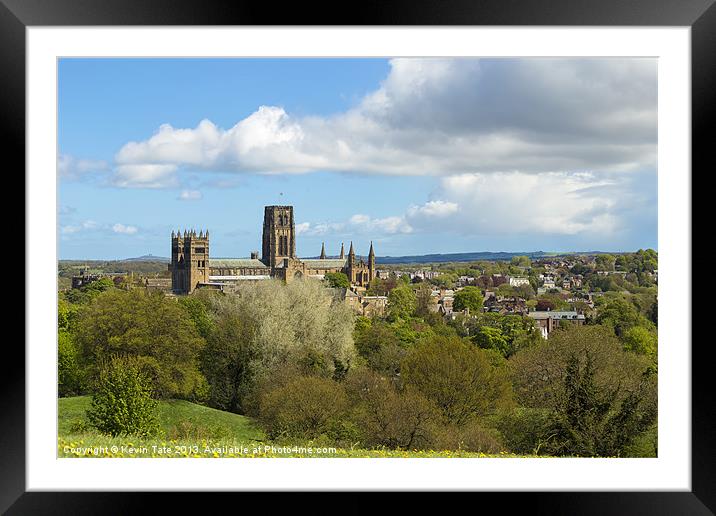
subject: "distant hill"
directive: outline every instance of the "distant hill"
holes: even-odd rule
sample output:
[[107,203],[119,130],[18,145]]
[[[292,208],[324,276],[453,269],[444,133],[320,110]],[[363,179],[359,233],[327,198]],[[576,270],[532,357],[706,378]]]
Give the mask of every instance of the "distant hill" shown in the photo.
[[166,257],[161,257],[149,254],[138,257],[130,258],[119,260],[117,261],[130,262],[156,262],[169,263],[170,259]]
[[[598,251],[578,252],[565,252],[561,253],[553,252],[535,251],[537,252],[478,252],[420,255],[376,257],[376,264],[391,265],[389,264],[434,263],[457,262],[488,261],[506,261],[510,260],[515,256],[526,256],[532,259],[551,257],[575,255],[586,255],[607,254],[607,252]],[[617,252],[608,254],[622,254]]]

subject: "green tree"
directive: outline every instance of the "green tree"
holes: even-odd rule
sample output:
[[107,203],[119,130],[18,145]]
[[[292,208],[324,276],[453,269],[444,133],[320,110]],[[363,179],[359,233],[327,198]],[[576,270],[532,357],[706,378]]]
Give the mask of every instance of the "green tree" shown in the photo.
[[602,271],[613,271],[615,268],[616,259],[613,255],[609,254],[600,254],[595,257],[595,261],[597,270]]
[[[595,381],[600,388],[609,391],[617,390],[622,398],[628,392],[636,390],[641,384],[643,373],[653,367],[653,362],[647,357],[625,352],[622,348],[622,343],[609,328],[597,325],[578,326],[569,324],[564,327],[552,332],[547,340],[528,348],[518,351],[508,361],[513,386],[519,405],[526,407],[552,409],[563,387],[563,382],[570,357],[575,354],[583,361],[588,353],[593,360]],[[647,402],[656,407],[656,386],[655,382],[645,392],[649,395]]]
[[382,295],[386,295],[387,293],[386,287],[383,282],[381,278],[376,276],[373,280],[370,281],[367,291],[367,295],[375,296]]
[[394,288],[388,295],[388,310],[389,318],[392,320],[411,317],[415,312],[417,305],[417,299],[414,291],[409,286],[405,285]]
[[346,274],[341,272],[337,272],[333,273],[329,272],[330,273],[326,273],[324,279],[330,287],[335,288],[350,288],[350,282]]
[[72,332],[78,317],[79,310],[78,306],[69,302],[61,297],[58,300],[58,330]]
[[530,267],[531,265],[531,261],[528,256],[524,255],[519,255],[521,256],[513,256],[511,259],[511,265],[515,266],[526,267]]
[[71,289],[64,293],[65,297],[69,302],[77,304],[88,304],[101,293],[114,288],[114,282],[109,278],[101,278],[85,285],[78,289]]
[[484,299],[479,288],[472,286],[467,286],[455,293],[454,297],[453,308],[456,311],[463,311],[468,309],[470,313],[476,314],[481,313]]
[[541,311],[550,310],[564,310],[569,309],[569,304],[558,294],[544,294],[537,297],[537,302],[536,309]]
[[650,330],[641,326],[635,326],[626,331],[623,336],[624,348],[625,351],[630,351],[639,354],[655,357],[657,352],[657,334]]
[[461,425],[476,417],[488,414],[501,407],[510,406],[512,402],[511,387],[504,367],[494,365],[488,352],[477,348],[457,337],[445,337],[437,336],[420,344],[409,352],[401,366],[401,375],[406,385],[411,385],[439,407],[446,421],[453,424]]
[[596,322],[599,324],[611,327],[616,335],[620,337],[624,335],[629,329],[635,326],[643,326],[648,327],[650,323],[644,316],[639,313],[634,304],[620,295],[606,295],[598,299],[596,306],[597,313]]
[[58,394],[60,397],[81,395],[85,390],[85,373],[79,362],[79,354],[71,334],[63,329],[58,332]]
[[507,354],[509,344],[507,339],[500,328],[498,328],[487,326],[482,326],[473,337],[473,341],[481,348],[486,349],[492,349],[497,351],[504,355]]
[[75,334],[76,340],[84,363],[88,365],[92,378],[97,376],[97,364],[111,356],[117,354],[137,357],[143,363],[143,367],[152,380],[157,396],[161,398],[197,396],[205,386],[205,381],[198,368],[198,355],[204,344],[187,312],[181,305],[158,292],[149,292],[139,289],[128,291],[112,289],[101,294],[82,311]]
[[432,313],[431,309],[432,303],[432,287],[428,282],[424,282],[417,288],[416,295],[416,315],[423,318],[428,317]]
[[487,312],[489,313],[482,313],[477,316],[464,319],[457,318],[450,324],[457,329],[458,335],[470,337],[477,346],[486,349],[491,349],[497,351],[507,358],[519,350],[527,348],[543,341],[535,327],[534,321],[530,318],[517,315],[505,315]]
[[255,329],[250,318],[244,317],[240,311],[231,309],[228,305],[220,305],[214,314],[214,320],[211,326],[212,330],[206,339],[207,343],[200,356],[201,370],[208,383],[208,401],[211,406],[233,412],[244,412],[243,399],[249,393],[255,374],[252,365],[257,353],[253,341]]
[[209,290],[202,289],[195,291],[192,295],[179,297],[179,304],[184,307],[193,323],[199,335],[206,339],[211,335],[213,328],[213,321],[209,309],[209,297],[217,294]]
[[152,395],[152,381],[144,374],[142,362],[132,357],[113,356],[102,364],[95,389],[87,415],[90,424],[103,433],[114,436],[123,435],[131,435],[148,436],[156,434],[159,428],[157,416],[157,402]]
[[298,279],[287,284],[276,280],[240,284],[236,295],[209,297],[209,311],[213,319],[214,330],[207,340],[206,350],[202,354],[202,369],[209,383],[210,400],[213,405],[244,413],[255,410],[256,396],[255,389],[287,370],[300,369],[302,373],[326,377],[340,377],[352,366],[356,352],[353,340],[355,317],[350,307],[334,299],[330,291],[320,282],[309,279]]
[[454,272],[446,272],[439,275],[438,277],[430,281],[439,287],[451,289],[455,287],[458,277]]
[[630,392],[619,402],[618,389],[600,388],[595,381],[594,360],[588,352],[584,364],[576,354],[571,354],[568,360],[562,391],[558,399],[546,447],[553,455],[620,457],[640,433],[646,431],[656,418],[656,409],[642,409],[643,394],[640,389]]
[[433,441],[434,425],[439,422],[439,411],[435,405],[413,388],[398,390],[391,380],[367,369],[351,371],[346,381],[346,387],[352,406],[350,416],[359,430],[362,446],[374,447],[381,446],[393,449],[411,449],[429,447]]

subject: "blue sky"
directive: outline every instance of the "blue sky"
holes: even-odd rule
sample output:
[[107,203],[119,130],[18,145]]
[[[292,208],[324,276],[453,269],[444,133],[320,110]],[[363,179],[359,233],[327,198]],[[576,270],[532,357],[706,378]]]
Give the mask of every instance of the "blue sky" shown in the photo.
[[299,235],[297,249],[300,256],[317,255],[324,240],[329,254],[337,253],[342,241],[365,253],[372,239],[378,256],[477,251],[538,251],[633,250],[657,246],[656,171],[656,60],[646,59],[62,59],[59,64],[58,193],[60,255],[62,259],[116,259],[148,254],[169,256],[171,230],[181,228],[210,229],[213,256],[245,256],[260,247],[262,207],[269,204],[293,204]]

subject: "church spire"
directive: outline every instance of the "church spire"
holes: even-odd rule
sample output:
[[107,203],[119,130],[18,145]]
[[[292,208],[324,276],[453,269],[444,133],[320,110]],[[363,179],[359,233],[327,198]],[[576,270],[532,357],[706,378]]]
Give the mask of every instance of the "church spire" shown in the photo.
[[354,249],[353,244],[352,240],[350,246],[347,262],[349,268],[352,268],[356,262],[356,258]]
[[322,245],[321,253],[320,255],[320,259],[326,259],[325,246],[325,242],[323,242]]
[[369,253],[369,258],[375,256],[373,246],[373,242],[371,241]]
[[340,259],[345,259],[344,246],[343,241],[341,244]]

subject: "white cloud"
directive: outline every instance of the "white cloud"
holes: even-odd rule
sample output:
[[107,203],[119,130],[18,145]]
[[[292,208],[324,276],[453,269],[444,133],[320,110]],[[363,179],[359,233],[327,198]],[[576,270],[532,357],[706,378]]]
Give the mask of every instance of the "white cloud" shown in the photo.
[[105,172],[109,171],[109,166],[107,162],[100,160],[79,159],[67,154],[59,154],[57,158],[57,171],[59,176],[64,179],[77,179],[88,174],[94,173]]
[[158,188],[173,187],[178,185],[178,181],[175,175],[178,166],[169,164],[135,164],[131,165],[120,165],[116,168],[113,182],[115,186],[124,187],[149,188]]
[[446,201],[438,200],[436,201],[430,201],[421,206],[411,206],[408,210],[408,217],[412,218],[425,217],[444,217],[457,212],[459,207],[457,203]]
[[101,225],[95,221],[91,220],[86,220],[82,222],[77,224],[72,224],[61,226],[60,230],[62,234],[71,234],[76,233],[87,230],[95,230],[101,228]]
[[650,203],[649,194],[641,195],[617,173],[607,176],[588,173],[549,172],[538,174],[514,172],[466,174],[444,177],[433,196],[439,198],[420,205],[409,206],[403,214],[381,218],[373,218],[365,214],[356,214],[345,222],[312,224],[303,222],[301,233],[308,235],[334,235],[358,233],[376,237],[412,233],[451,233],[462,236],[513,235],[580,235],[607,238],[629,228],[629,210],[642,210]]
[[295,228],[296,234],[300,236],[300,235],[305,234],[311,229],[310,224],[311,223],[305,222],[303,223],[299,223],[295,225]]
[[70,234],[79,232],[82,228],[80,227],[82,226],[72,225],[61,226],[60,230],[62,234]]
[[293,117],[279,106],[262,106],[227,130],[203,119],[195,128],[175,128],[164,124],[150,139],[124,144],[115,157],[118,165],[114,183],[119,186],[152,187],[175,186],[177,170],[181,167],[221,171],[273,173],[304,173],[316,171],[338,171],[401,175],[446,175],[501,172],[542,173],[552,171],[630,171],[656,165],[657,79],[655,58],[527,59],[408,59],[391,59],[391,71],[378,89],[365,97],[355,108],[331,117]]
[[180,200],[184,200],[189,201],[194,200],[198,200],[202,199],[202,193],[197,190],[183,190],[180,194],[178,198]]
[[609,234],[618,229],[619,221],[616,212],[622,199],[613,188],[615,179],[600,178],[594,174],[584,173],[571,174],[562,172],[534,174],[512,172],[487,174],[466,174],[444,178],[441,183],[440,195],[461,206],[460,210],[452,213],[443,226],[464,234],[532,233],[573,235],[578,233]]
[[137,233],[138,229],[137,227],[129,225],[125,225],[120,223],[117,223],[112,226],[112,230],[116,233],[127,234],[131,235]]
[[376,235],[387,235],[411,233],[413,229],[407,222],[405,217],[397,216],[391,216],[383,218],[373,218],[364,214],[355,214],[346,221],[342,222],[322,222],[313,224],[308,222],[296,224],[296,231],[298,235],[314,236],[329,235],[351,235],[355,234]]
[[112,224],[102,223],[92,220],[83,220],[85,221],[71,224],[65,224],[60,226],[60,232],[64,240],[72,235],[87,234],[105,237],[112,234],[133,235],[139,233],[139,228],[135,226],[118,223]]
[[406,233],[410,233],[414,230],[406,221],[404,217],[397,216],[393,216],[382,218],[371,218],[366,215],[359,214],[353,216],[349,221],[351,227],[365,233],[391,234]]

